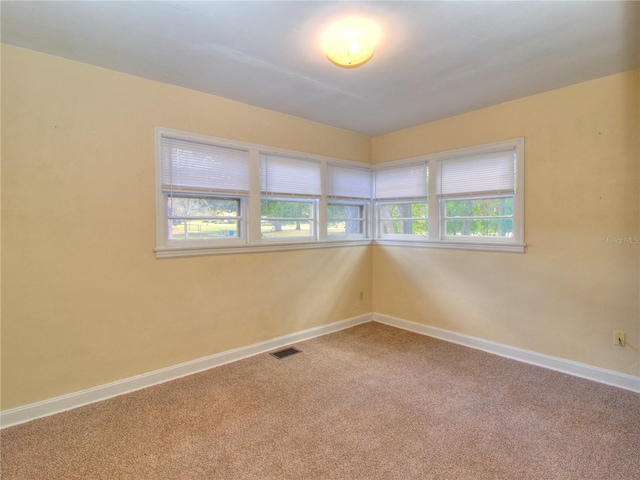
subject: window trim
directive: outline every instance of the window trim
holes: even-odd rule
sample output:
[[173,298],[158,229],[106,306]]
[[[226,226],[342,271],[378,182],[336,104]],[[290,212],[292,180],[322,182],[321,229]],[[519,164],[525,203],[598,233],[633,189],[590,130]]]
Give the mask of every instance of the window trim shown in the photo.
[[[156,242],[154,250],[157,258],[165,258],[278,251],[370,245],[372,240],[365,221],[366,232],[364,236],[328,236],[326,222],[327,194],[326,189],[328,164],[371,170],[371,164],[310,154],[262,145],[204,135],[155,126],[154,131]],[[235,237],[211,239],[207,241],[197,240],[169,241],[168,236],[168,218],[166,200],[162,185],[162,139],[163,135],[183,140],[239,149],[249,150],[249,194],[223,194],[228,198],[236,198],[241,201],[242,215],[242,234]],[[264,195],[261,191],[259,166],[261,154],[272,154],[320,163],[322,191],[320,196],[286,195],[269,195],[270,198],[280,197],[284,200],[313,200],[314,210],[313,237],[271,238],[261,237],[261,201]],[[366,199],[365,214],[369,217],[370,199]],[[206,195],[217,196],[221,195],[207,193]]]
[[[387,199],[374,199],[374,209],[376,230],[374,244],[385,245],[487,251],[498,251],[514,253],[523,253],[526,246],[524,242],[524,136],[512,139],[468,147],[378,164],[374,166],[374,170],[412,164],[420,162],[426,162],[428,171],[428,233],[427,238],[416,239],[414,235],[396,234],[393,238],[381,237],[378,230],[379,218],[379,203],[387,202]],[[442,212],[442,203],[447,198],[441,198],[439,190],[441,174],[440,165],[442,161],[457,157],[501,151],[511,148],[515,149],[515,174],[513,215],[514,231],[513,237],[464,237],[458,238],[446,236],[444,232],[444,216]]]
[[[426,248],[435,248],[524,253],[526,245],[524,241],[524,137],[372,165],[365,163],[328,157],[170,129],[156,126],[154,132],[156,231],[155,258],[164,258],[296,250],[352,246],[383,245]],[[201,240],[172,242],[168,240],[168,221],[166,198],[162,183],[162,134],[171,137],[249,151],[249,193],[205,194],[215,197],[238,198],[241,206],[241,226],[242,234],[232,238],[218,238],[205,242]],[[506,148],[516,148],[516,169],[514,202],[513,206],[514,236],[507,238],[459,238],[445,237],[441,234],[444,219],[441,213],[441,202],[438,192],[440,162],[453,157],[502,150]],[[261,154],[273,154],[321,162],[322,195],[306,197],[315,202],[315,227],[313,237],[278,239],[261,237],[261,221],[260,208],[263,195],[261,191],[259,166]],[[426,162],[428,174],[427,214],[428,234],[407,236],[401,234],[380,238],[378,230],[379,217],[378,204],[408,201],[412,199],[384,199],[376,200],[373,188],[376,169]],[[368,199],[332,197],[328,195],[329,165],[369,169],[372,173],[372,196]],[[364,234],[328,234],[328,207],[330,203],[362,205],[364,213]],[[298,196],[289,196],[293,200]]]
[[[174,241],[170,240],[168,227],[169,217],[167,209],[167,193],[163,186],[163,159],[162,140],[164,136],[192,142],[209,144],[237,149],[248,149],[248,145],[240,142],[235,143],[228,140],[211,138],[206,136],[159,127],[154,127],[155,182],[156,216],[156,245],[155,250],[157,258],[174,256],[175,252],[200,250],[204,249],[235,248],[245,245],[248,241],[248,194],[216,192],[208,192],[204,191],[200,194],[205,197],[218,198],[222,197],[236,199],[240,202],[241,216],[241,232],[235,237],[211,239],[207,241],[199,240],[190,240]],[[191,193],[181,190],[179,194]]]

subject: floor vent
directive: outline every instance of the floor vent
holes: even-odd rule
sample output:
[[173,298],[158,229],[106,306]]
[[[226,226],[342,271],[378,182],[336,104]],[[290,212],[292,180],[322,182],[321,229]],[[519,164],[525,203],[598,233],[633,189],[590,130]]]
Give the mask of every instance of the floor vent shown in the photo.
[[298,350],[294,348],[288,348],[276,352],[272,352],[271,355],[279,359],[281,359],[289,356],[295,354],[300,353],[300,350]]

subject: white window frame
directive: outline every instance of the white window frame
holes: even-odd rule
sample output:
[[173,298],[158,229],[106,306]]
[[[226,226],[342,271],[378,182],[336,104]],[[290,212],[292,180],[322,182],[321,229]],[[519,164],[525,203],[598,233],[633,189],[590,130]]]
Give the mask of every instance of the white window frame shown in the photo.
[[[524,241],[524,137],[375,165],[309,154],[185,132],[155,126],[154,131],[155,160],[156,246],[155,250],[157,258],[240,253],[367,245],[372,244],[524,253],[526,245]],[[237,236],[202,240],[188,240],[170,241],[168,234],[169,223],[166,192],[163,188],[162,163],[162,136],[249,151],[249,192],[201,191],[194,189],[176,189],[181,194],[202,195],[209,198],[230,198],[239,200],[241,226]],[[440,163],[452,158],[508,149],[512,148],[515,153],[515,192],[513,198],[513,237],[447,237],[444,233],[444,200],[440,194]],[[261,187],[259,167],[261,154],[273,154],[314,161],[321,164],[321,194],[308,197],[297,195],[278,195],[284,201],[299,198],[313,203],[313,237],[284,239],[262,238],[261,233]],[[428,190],[426,198],[405,197],[376,199],[352,198],[331,194],[328,169],[333,165],[372,170],[372,186],[376,169],[413,164],[426,163],[428,174]],[[382,237],[379,231],[379,204],[409,201],[428,201],[428,235],[402,234]],[[364,214],[363,234],[328,235],[328,206],[333,203],[362,206]]]
[[[261,201],[287,202],[304,203],[309,205],[310,213],[310,217],[266,217],[260,216],[261,230],[260,229],[262,243],[294,243],[317,242],[319,237],[318,232],[318,207],[319,199],[310,197],[297,197],[291,196],[287,197],[279,196],[267,196],[263,194],[261,197]],[[310,227],[309,235],[302,236],[280,237],[271,237],[266,235],[262,235],[262,226],[263,222],[272,222],[273,220],[286,222],[303,221],[308,220]]]
[[[329,248],[333,247],[367,245],[372,241],[368,234],[364,236],[356,235],[336,236],[327,234],[327,165],[332,164],[350,167],[370,169],[370,164],[309,154],[266,146],[197,134],[161,127],[154,127],[155,169],[156,239],[155,258],[187,257],[191,256],[295,250],[313,248]],[[169,221],[166,196],[163,189],[162,168],[162,135],[182,140],[249,151],[249,191],[243,194],[219,192],[206,192],[202,195],[213,198],[231,198],[240,200],[240,215],[241,231],[239,235],[205,240],[170,240],[168,235]],[[275,195],[268,197],[274,200],[298,200],[311,202],[313,210],[312,237],[270,238],[261,236],[261,201],[264,196],[261,191],[260,172],[260,154],[274,154],[304,160],[319,162],[321,167],[321,195]],[[369,208],[370,199],[365,200],[365,212],[368,220],[370,215]]]
[[[322,162],[306,157],[286,155],[276,152],[261,150],[259,154],[260,158],[260,176],[261,180],[260,197],[261,202],[291,202],[308,204],[310,209],[310,218],[302,217],[263,217],[260,212],[261,227],[260,229],[261,243],[295,243],[318,242],[319,237],[318,205],[322,196],[323,174],[323,167]],[[278,237],[262,236],[262,222],[280,219],[285,222],[308,220],[310,228],[309,235],[304,236]],[[273,190],[269,177],[262,170],[271,159],[279,166],[278,185]],[[309,193],[305,193],[304,184],[313,190]],[[311,172],[311,179],[305,171]],[[317,181],[313,181],[315,176],[317,174]],[[303,172],[296,177],[298,171]]]
[[[413,164],[419,160],[428,162],[428,236],[419,238],[414,235],[403,234],[395,235],[391,238],[382,236],[376,227],[375,244],[387,245],[489,251],[497,251],[517,253],[524,253],[525,245],[524,236],[524,137],[508,140],[417,157],[376,165],[374,169]],[[506,150],[512,148],[515,152],[515,175],[513,201],[513,237],[456,237],[446,236],[444,230],[444,199],[440,193],[441,175],[440,166],[442,161],[455,158]],[[375,224],[379,225],[380,217],[378,205],[387,201],[374,199],[376,205],[375,212]],[[469,199],[481,197],[460,196],[460,198]]]
[[386,221],[394,221],[407,220],[412,222],[417,221],[425,221],[428,231],[429,225],[428,214],[424,217],[400,217],[396,218],[388,217],[383,217],[382,213],[385,206],[390,205],[411,204],[426,203],[428,208],[428,200],[426,197],[421,199],[405,199],[391,200],[387,199],[376,201],[376,216],[377,214],[376,229],[378,238],[383,240],[420,241],[428,239],[428,232],[424,234],[402,233],[384,233],[382,224]]
[[[363,200],[344,200],[335,198],[327,199],[327,216],[326,220],[327,228],[331,220],[348,222],[351,221],[356,221],[361,222],[361,233],[330,233],[327,231],[328,238],[334,240],[347,240],[351,239],[358,240],[362,240],[370,238],[370,208],[371,202]],[[347,218],[329,218],[328,210],[330,205],[349,206],[361,207],[362,215],[359,219]]]
[[[371,238],[371,218],[372,188],[373,184],[371,165],[366,167],[342,164],[331,162],[326,165],[325,185],[326,203],[326,217],[324,225],[327,230],[327,238],[334,241],[343,240],[365,240]],[[329,218],[329,209],[331,205],[344,206],[355,206],[360,207],[362,214],[358,219],[337,217]],[[360,233],[328,233],[330,220],[345,221],[345,222],[356,221],[360,222]]]
[[[211,245],[231,245],[245,242],[247,229],[246,226],[246,196],[216,194],[204,193],[181,193],[175,196],[181,198],[199,198],[215,200],[226,200],[238,202],[238,215],[233,217],[227,216],[203,216],[171,215],[167,209],[166,234],[166,239],[167,245],[184,246],[193,246],[211,242]],[[169,236],[169,224],[176,220],[182,220],[233,220],[240,226],[235,230],[237,234],[224,237],[216,237],[209,240],[172,240]],[[165,206],[170,200],[165,192]],[[186,235],[188,237],[188,229]]]
[[[216,248],[229,248],[246,244],[248,235],[247,216],[247,209],[248,191],[239,192],[219,190],[209,190],[196,187],[176,188],[171,184],[169,194],[163,184],[163,138],[175,139],[181,141],[247,151],[246,145],[236,144],[200,135],[155,127],[154,132],[155,155],[156,161],[156,248],[157,256],[172,256],[172,252],[193,251],[197,249]],[[169,224],[171,219],[168,210],[168,199],[174,192],[178,195],[193,196],[199,198],[221,199],[223,198],[237,200],[240,206],[240,229],[235,236],[209,239],[189,240],[171,240],[169,234]]]
[[[379,243],[387,241],[412,242],[419,242],[428,240],[427,234],[392,233],[384,233],[382,226],[383,221],[403,220],[400,218],[396,219],[383,217],[382,210],[387,205],[392,205],[422,203],[428,203],[429,197],[429,163],[425,156],[381,164],[375,168],[373,177],[374,181],[375,226],[376,240]],[[391,177],[396,179],[386,186],[381,187],[381,175],[385,172],[394,172]],[[428,219],[430,212],[428,211],[426,217],[406,217],[412,221],[425,221],[429,230],[429,223]],[[409,191],[404,190],[405,181],[403,175],[405,175],[403,171],[408,172],[406,183],[409,187]],[[424,170],[422,178],[415,175],[415,171]],[[381,188],[387,191],[381,193]]]

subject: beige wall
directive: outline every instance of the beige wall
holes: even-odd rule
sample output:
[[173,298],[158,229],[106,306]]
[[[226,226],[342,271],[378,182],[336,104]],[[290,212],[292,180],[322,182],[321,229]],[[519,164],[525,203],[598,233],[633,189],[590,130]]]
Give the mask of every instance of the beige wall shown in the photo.
[[[525,254],[510,254],[375,246],[373,255],[374,273],[374,311],[628,374],[640,375],[640,244],[604,243],[604,237],[638,237],[640,215],[639,70],[591,81],[383,136],[373,139],[374,163],[525,136],[525,239],[528,246]],[[626,331],[629,345],[623,349],[612,345],[613,330]]]
[[[638,376],[640,251],[637,245],[603,244],[602,237],[639,236],[638,72],[605,78],[373,139],[239,103],[8,46],[2,46],[2,407],[8,409],[372,311],[391,315]],[[380,162],[521,136],[526,136],[526,240],[529,246],[525,255],[374,246],[156,260],[154,254],[154,203],[152,129],[154,125],[353,160]],[[630,346],[624,349],[611,346],[613,329],[626,330]]]
[[153,125],[359,161],[370,161],[371,138],[199,93],[8,46],[2,46],[2,410],[91,387],[371,311],[371,247],[362,247],[156,260],[153,250],[155,243]]

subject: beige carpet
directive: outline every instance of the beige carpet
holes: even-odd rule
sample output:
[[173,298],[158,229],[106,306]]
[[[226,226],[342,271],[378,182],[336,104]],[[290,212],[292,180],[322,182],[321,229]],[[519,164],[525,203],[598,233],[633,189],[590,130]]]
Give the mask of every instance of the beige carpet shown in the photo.
[[374,323],[370,323],[295,345],[303,352],[280,360],[264,354],[189,377],[1,431],[1,479],[511,479],[640,479],[640,395],[561,374]]

